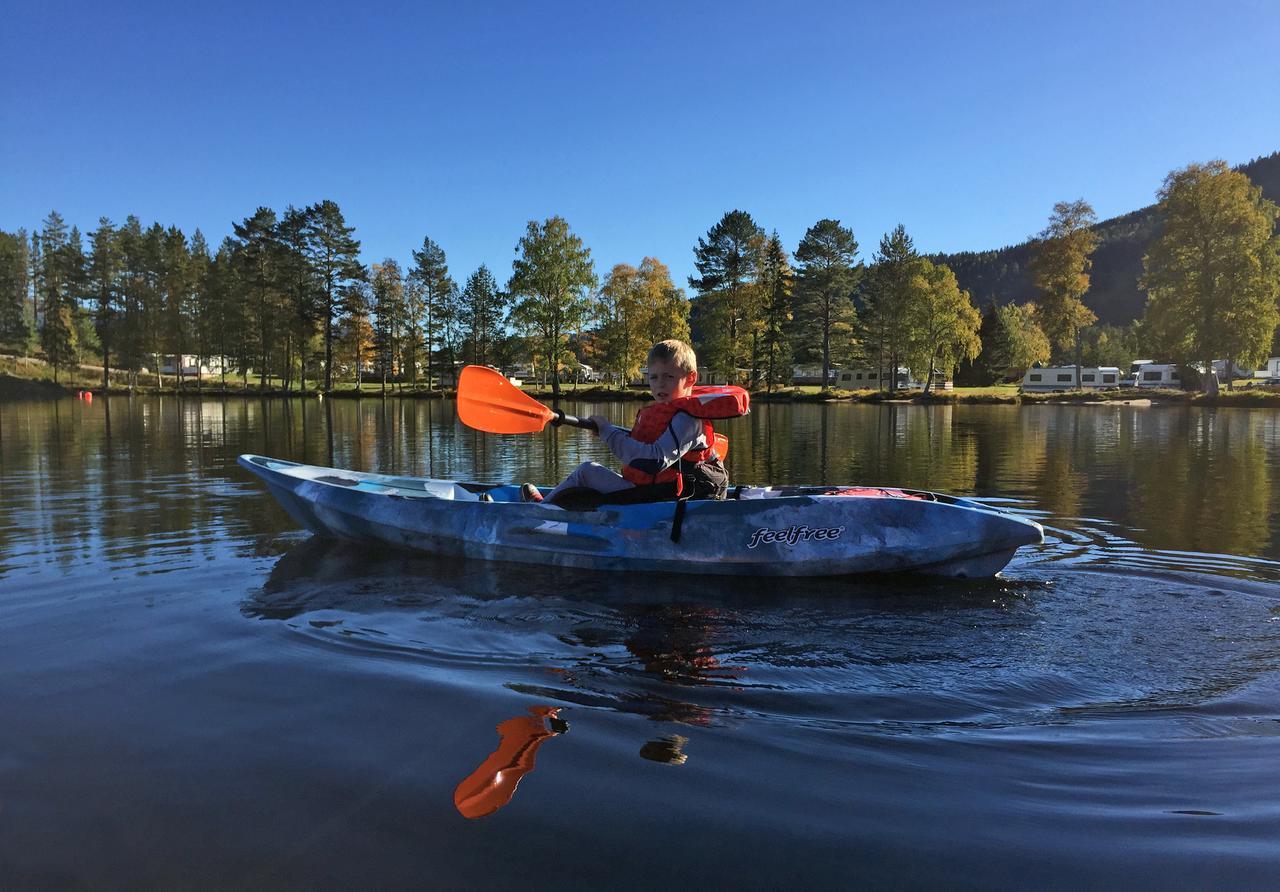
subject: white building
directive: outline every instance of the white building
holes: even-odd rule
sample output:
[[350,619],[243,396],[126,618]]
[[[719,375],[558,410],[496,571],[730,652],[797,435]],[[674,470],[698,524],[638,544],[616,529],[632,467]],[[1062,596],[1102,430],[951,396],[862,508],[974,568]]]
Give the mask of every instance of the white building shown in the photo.
[[1021,382],[1022,391],[1037,392],[1061,391],[1081,389],[1106,389],[1120,387],[1120,370],[1116,367],[1081,367],[1080,372],[1080,388],[1077,387],[1075,365],[1062,367],[1032,367],[1027,370]]

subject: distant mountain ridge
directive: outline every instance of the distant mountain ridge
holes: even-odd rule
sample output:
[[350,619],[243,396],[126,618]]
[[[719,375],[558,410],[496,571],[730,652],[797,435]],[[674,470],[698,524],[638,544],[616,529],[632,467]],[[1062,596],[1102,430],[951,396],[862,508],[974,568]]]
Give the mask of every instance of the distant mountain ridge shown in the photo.
[[[1137,285],[1143,271],[1142,259],[1161,227],[1160,215],[1155,204],[1100,222],[1093,228],[1099,236],[1099,244],[1093,255],[1090,289],[1083,299],[1103,323],[1122,325],[1141,317],[1147,296]],[[976,306],[983,310],[989,303],[1029,302],[1038,296],[1031,278],[1029,264],[1035,252],[1035,242],[1028,241],[1017,245],[990,251],[932,255],[930,259],[947,264],[955,273],[960,286],[969,291]],[[1280,204],[1280,151],[1236,167],[1261,189],[1265,197]]]

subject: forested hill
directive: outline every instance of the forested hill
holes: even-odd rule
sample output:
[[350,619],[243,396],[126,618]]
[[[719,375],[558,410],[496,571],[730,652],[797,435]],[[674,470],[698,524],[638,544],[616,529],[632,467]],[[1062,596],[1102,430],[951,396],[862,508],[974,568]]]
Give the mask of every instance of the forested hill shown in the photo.
[[[1161,227],[1156,205],[1152,205],[1125,215],[1100,222],[1094,228],[1100,238],[1093,260],[1090,289],[1083,300],[1104,323],[1125,324],[1141,316],[1147,296],[1137,285],[1143,271],[1142,258]],[[993,300],[999,303],[1031,301],[1037,296],[1028,269],[1035,249],[1032,241],[991,251],[936,255],[930,259],[945,263],[953,269],[962,288],[969,290],[975,304],[981,309]],[[1280,155],[1279,151],[1238,167],[1262,190],[1265,197],[1280,204]]]

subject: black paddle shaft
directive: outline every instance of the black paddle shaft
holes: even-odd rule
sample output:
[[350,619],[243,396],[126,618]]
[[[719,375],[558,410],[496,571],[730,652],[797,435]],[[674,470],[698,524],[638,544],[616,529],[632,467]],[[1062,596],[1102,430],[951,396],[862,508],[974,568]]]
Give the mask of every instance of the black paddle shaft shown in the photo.
[[556,425],[566,425],[596,431],[598,426],[588,418],[580,418],[576,416],[566,414],[563,410],[556,409],[556,418],[551,419],[551,424]]

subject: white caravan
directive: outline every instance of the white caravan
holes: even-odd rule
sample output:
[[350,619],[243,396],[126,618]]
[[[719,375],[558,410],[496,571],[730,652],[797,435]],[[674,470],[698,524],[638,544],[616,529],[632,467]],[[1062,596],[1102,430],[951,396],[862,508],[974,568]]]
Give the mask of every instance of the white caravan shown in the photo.
[[1135,374],[1134,386],[1150,388],[1182,389],[1182,381],[1177,364],[1148,363],[1141,366]]
[[[888,390],[891,379],[890,370],[866,369],[857,369],[839,370],[835,383],[838,388],[851,390],[866,389]],[[908,367],[898,367],[896,389],[906,389],[923,387],[923,383],[913,380]]]
[[[1062,367],[1032,367],[1027,370],[1021,383],[1021,390],[1028,392],[1040,392],[1076,390],[1076,366]],[[1081,377],[1080,381],[1081,389],[1096,390],[1116,388],[1120,386],[1120,370],[1116,367],[1083,367],[1080,371]]]

